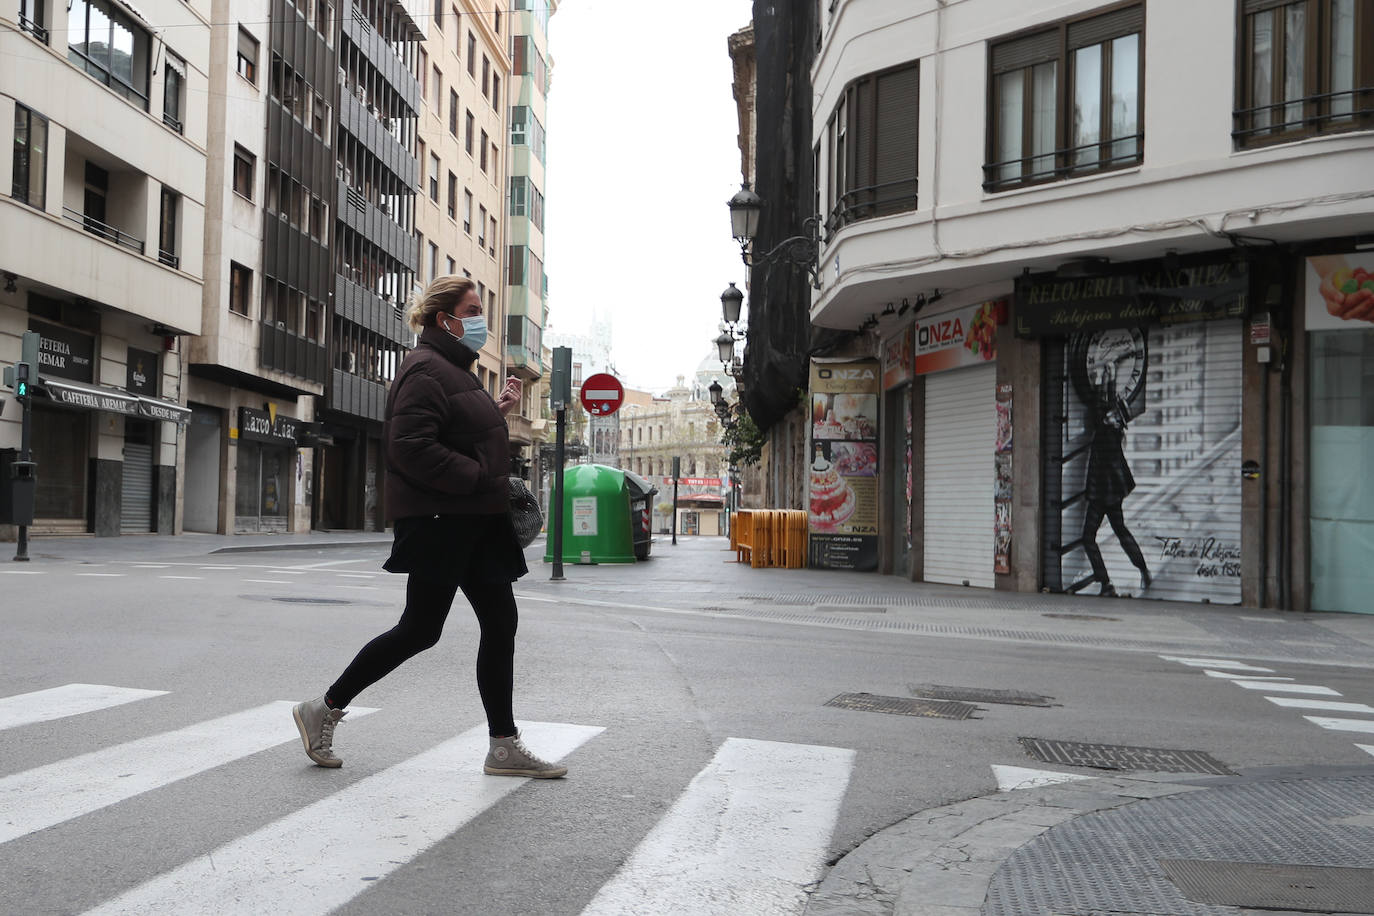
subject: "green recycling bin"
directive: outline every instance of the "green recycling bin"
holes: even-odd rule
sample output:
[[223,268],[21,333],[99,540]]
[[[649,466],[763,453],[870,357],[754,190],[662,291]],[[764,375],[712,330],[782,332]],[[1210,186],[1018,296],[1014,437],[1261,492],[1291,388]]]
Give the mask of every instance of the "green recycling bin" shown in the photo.
[[[562,562],[571,564],[632,563],[636,562],[630,501],[631,494],[624,470],[593,464],[568,467],[564,473]],[[545,562],[553,562],[553,537],[551,533],[546,540]]]

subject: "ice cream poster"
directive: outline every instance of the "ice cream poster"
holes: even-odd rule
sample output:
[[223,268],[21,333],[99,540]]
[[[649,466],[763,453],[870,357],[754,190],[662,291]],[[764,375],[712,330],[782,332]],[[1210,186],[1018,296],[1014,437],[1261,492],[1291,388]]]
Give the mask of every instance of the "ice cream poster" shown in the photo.
[[913,328],[915,343],[915,371],[918,375],[985,363],[996,358],[996,329],[1007,321],[1007,304],[1005,300],[996,300],[947,313],[919,318]]
[[879,490],[878,411],[881,370],[877,361],[813,364],[811,373],[810,412],[811,444],[807,469],[807,490],[809,521],[809,565],[814,568],[865,570],[876,569],[878,556],[878,494]]
[[1305,282],[1306,330],[1374,330],[1374,252],[1355,253],[1313,256],[1306,259]]

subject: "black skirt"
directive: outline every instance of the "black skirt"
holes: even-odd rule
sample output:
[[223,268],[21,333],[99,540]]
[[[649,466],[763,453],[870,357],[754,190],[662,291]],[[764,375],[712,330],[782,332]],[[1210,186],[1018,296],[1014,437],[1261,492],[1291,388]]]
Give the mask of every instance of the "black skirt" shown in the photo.
[[460,584],[514,582],[527,573],[528,569],[508,513],[485,515],[445,515],[408,517],[395,520],[392,553],[382,567],[391,573],[414,573],[455,580]]

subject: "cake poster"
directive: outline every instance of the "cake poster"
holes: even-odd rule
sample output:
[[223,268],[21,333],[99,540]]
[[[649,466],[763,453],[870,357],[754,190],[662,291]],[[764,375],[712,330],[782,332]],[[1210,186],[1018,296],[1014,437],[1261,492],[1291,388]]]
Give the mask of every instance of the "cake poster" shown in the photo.
[[879,363],[869,360],[852,362],[813,363],[811,375],[811,460],[808,466],[809,565],[814,568],[869,570],[877,568],[878,536],[878,409],[881,375]]

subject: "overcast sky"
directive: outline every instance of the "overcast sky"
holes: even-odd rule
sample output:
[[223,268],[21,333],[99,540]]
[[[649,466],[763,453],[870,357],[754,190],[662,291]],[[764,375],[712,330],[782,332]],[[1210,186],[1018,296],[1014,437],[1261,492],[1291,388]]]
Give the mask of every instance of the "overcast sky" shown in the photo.
[[743,290],[745,269],[729,229],[727,201],[740,187],[741,175],[728,36],[751,21],[752,0],[701,0],[687,5],[636,0],[563,0],[549,27],[554,70],[547,117],[546,268],[549,278],[551,332],[586,333],[594,315],[613,320],[613,361],[625,386],[657,392],[674,384],[677,375],[690,376],[712,348],[721,318],[720,294],[732,280]]

